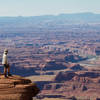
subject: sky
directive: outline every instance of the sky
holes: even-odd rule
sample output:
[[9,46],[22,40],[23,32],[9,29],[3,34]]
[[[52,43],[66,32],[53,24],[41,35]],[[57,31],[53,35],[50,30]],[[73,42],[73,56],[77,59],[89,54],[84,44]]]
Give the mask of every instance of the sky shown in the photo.
[[32,16],[47,15],[57,15],[63,13],[72,13],[87,12],[100,13],[100,0],[0,0],[0,16]]

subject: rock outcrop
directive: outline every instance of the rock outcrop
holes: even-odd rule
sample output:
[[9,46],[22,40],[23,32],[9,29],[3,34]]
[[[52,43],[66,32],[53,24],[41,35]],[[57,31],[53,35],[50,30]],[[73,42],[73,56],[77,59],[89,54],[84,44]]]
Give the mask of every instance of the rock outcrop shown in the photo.
[[[76,100],[100,100],[97,98],[100,98],[100,72],[98,71],[93,71],[89,70],[87,71],[64,71],[60,72],[57,74],[52,82],[53,83],[46,84],[44,87],[42,93],[41,91],[41,96],[42,94],[45,95],[43,94],[51,95],[52,91],[53,93],[53,95],[57,95],[58,94],[64,96],[64,98],[68,98],[72,97],[73,96],[79,99]],[[69,100],[71,99],[67,99]],[[71,100],[73,100],[72,98]]]
[[51,62],[47,62],[43,69],[44,71],[49,70],[58,70],[64,69],[68,68],[61,63],[57,63],[56,61],[49,61]]
[[70,70],[71,69],[74,71],[86,70],[84,67],[79,64],[73,64],[75,65],[71,66]]
[[0,100],[32,100],[32,97],[36,96],[38,94],[39,90],[35,83],[33,83],[28,79],[26,79],[22,77],[14,75],[7,78],[4,77],[4,75],[0,75]]

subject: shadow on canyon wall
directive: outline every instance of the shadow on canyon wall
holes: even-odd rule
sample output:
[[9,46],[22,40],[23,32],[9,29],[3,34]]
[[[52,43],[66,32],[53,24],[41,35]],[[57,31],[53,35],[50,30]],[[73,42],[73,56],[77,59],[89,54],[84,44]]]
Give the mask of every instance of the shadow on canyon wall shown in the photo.
[[[10,70],[11,74],[17,75],[24,76],[24,77],[34,75],[39,75],[35,72],[34,68],[27,68],[21,67],[17,67],[13,65],[11,65],[11,69]],[[4,67],[2,66],[0,66],[0,72],[3,73],[3,71]]]

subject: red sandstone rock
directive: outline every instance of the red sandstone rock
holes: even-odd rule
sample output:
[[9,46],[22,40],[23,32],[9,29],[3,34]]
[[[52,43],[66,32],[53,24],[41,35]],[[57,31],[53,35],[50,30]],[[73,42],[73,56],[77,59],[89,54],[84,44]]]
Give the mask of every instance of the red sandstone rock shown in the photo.
[[37,84],[32,83],[29,79],[25,79],[25,78],[18,76],[14,76],[16,75],[6,78],[5,79],[3,75],[0,75],[0,100],[32,100],[32,97],[36,96],[38,94],[39,90],[37,86],[35,85]]
[[[48,95],[52,93],[52,90],[54,94],[52,95],[56,94],[55,95],[57,94],[65,96],[67,98],[72,96],[76,96],[75,97],[80,99],[78,100],[93,100],[91,99],[99,100],[95,98],[100,98],[100,72],[98,71],[99,72],[95,71],[84,71],[74,72],[70,71],[72,72],[64,71],[66,72],[61,72],[56,76],[51,84],[47,84],[47,85],[45,85],[44,89],[41,94],[48,94]],[[49,85],[50,88],[48,90],[48,86]]]

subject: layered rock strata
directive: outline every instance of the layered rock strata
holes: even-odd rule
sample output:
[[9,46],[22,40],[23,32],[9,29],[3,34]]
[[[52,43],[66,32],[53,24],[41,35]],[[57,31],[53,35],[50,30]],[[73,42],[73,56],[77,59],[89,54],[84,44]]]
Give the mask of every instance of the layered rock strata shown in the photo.
[[32,97],[36,96],[38,94],[39,90],[35,83],[33,83],[28,79],[22,78],[24,77],[16,76],[16,75],[6,78],[5,79],[4,75],[0,75],[0,100],[32,100]]

